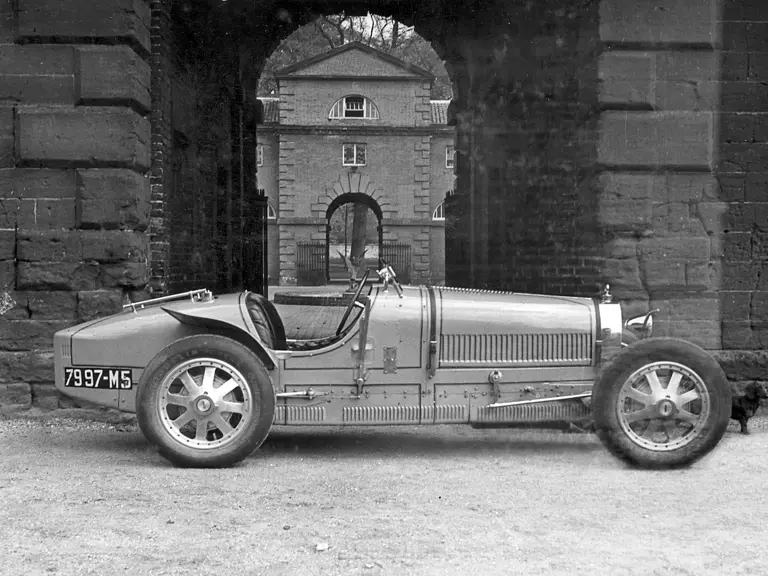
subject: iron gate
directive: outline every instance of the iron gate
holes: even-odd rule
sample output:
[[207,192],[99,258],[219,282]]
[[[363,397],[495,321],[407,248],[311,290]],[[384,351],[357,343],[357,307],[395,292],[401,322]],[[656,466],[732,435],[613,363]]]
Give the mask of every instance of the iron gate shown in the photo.
[[297,242],[297,281],[298,285],[309,286],[318,286],[326,284],[327,257],[327,251],[326,244],[322,242]]
[[381,247],[381,256],[394,270],[397,276],[397,280],[403,284],[410,284],[411,280],[410,271],[411,273],[411,245],[403,243],[384,242]]

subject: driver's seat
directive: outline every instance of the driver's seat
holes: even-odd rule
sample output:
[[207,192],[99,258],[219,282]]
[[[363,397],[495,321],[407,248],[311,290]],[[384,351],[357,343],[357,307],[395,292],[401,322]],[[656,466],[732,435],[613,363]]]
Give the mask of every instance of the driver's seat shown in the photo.
[[264,327],[268,329],[271,337],[271,345],[274,350],[285,350],[287,347],[285,327],[274,304],[262,295],[257,293],[248,293],[246,297],[246,307],[250,317],[256,327]]

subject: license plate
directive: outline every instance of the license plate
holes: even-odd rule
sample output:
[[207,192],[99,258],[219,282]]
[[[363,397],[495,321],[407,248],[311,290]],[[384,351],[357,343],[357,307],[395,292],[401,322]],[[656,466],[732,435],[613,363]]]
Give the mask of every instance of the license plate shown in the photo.
[[65,387],[117,390],[124,390],[131,389],[133,385],[131,369],[113,368],[94,368],[72,367],[64,367],[64,383]]

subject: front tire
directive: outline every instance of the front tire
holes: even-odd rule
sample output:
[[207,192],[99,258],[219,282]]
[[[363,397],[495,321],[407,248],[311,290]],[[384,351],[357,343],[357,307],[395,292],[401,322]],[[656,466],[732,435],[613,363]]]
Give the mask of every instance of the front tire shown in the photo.
[[274,417],[275,398],[270,377],[258,357],[242,344],[223,336],[206,334],[183,338],[166,347],[147,366],[140,382],[137,397],[137,419],[142,432],[164,457],[178,466],[214,468],[231,466],[245,458],[258,448],[267,436]]
[[689,342],[672,338],[643,339],[623,349],[599,375],[592,393],[593,415],[598,436],[611,453],[631,465],[651,469],[667,469],[685,467],[695,462],[714,448],[723,436],[730,418],[731,396],[730,387],[719,364],[701,348]]

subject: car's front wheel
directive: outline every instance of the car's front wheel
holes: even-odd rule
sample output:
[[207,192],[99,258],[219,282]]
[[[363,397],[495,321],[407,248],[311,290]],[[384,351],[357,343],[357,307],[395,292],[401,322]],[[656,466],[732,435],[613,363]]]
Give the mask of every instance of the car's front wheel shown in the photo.
[[723,436],[730,416],[731,398],[730,387],[720,366],[709,354],[694,344],[674,338],[652,338],[637,342],[623,349],[599,375],[592,394],[592,405],[596,431],[601,440],[612,453],[629,464],[645,468],[676,468],[690,465],[713,449]]
[[176,341],[158,354],[147,367],[139,385],[137,400],[137,416],[140,427],[146,438],[158,447],[160,453],[176,465],[188,467],[226,467],[241,461],[259,447],[266,437],[273,422],[275,399],[270,377],[258,357],[249,349],[236,341],[217,335],[195,335]]

